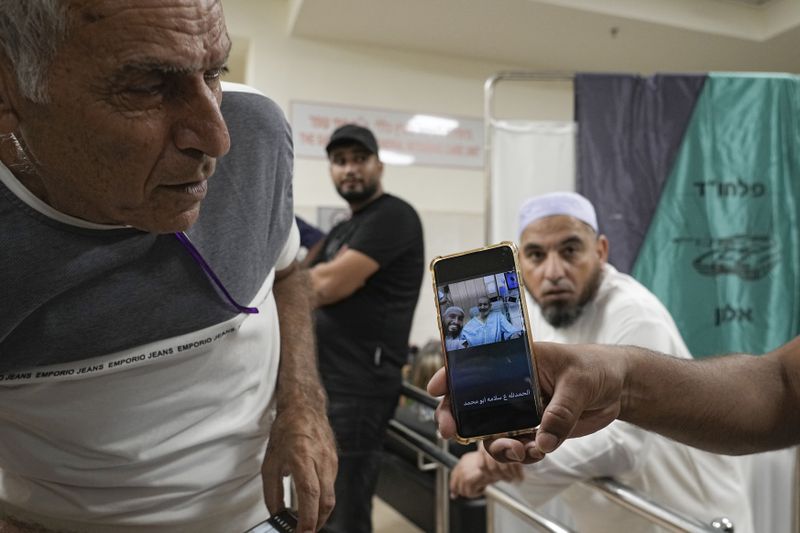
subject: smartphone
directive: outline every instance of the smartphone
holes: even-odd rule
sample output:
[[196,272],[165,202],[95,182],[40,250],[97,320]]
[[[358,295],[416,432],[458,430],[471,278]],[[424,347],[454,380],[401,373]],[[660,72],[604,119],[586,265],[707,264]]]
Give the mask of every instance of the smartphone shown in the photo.
[[445,361],[452,410],[457,426],[457,440],[464,444],[489,437],[518,435],[533,432],[541,420],[542,406],[525,298],[522,290],[516,246],[509,241],[482,248],[434,258],[430,264],[440,334]]

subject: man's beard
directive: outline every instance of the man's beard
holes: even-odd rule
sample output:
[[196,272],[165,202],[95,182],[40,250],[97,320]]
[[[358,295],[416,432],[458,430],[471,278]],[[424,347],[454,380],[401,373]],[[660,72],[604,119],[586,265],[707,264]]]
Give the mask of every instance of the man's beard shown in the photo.
[[364,184],[361,190],[351,190],[345,191],[340,188],[336,188],[339,195],[349,203],[357,203],[362,202],[372,197],[376,192],[378,187],[377,183],[374,182],[369,184]]
[[602,267],[598,265],[578,299],[576,303],[558,302],[552,303],[545,306],[540,304],[543,315],[547,322],[555,328],[565,328],[574,324],[581,315],[586,304],[594,298],[599,288],[602,278]]
[[447,329],[447,337],[452,338],[458,338],[463,328],[463,325],[462,327],[458,327],[454,330],[456,331],[451,331],[449,327]]

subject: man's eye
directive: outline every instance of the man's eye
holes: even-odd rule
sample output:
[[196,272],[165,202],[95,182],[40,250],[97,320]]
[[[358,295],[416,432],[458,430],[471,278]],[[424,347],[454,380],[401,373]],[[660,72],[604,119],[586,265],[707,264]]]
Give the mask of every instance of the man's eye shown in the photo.
[[162,93],[165,87],[164,83],[159,82],[159,83],[141,85],[129,86],[125,91],[131,94],[145,96],[156,95]]
[[205,72],[204,75],[206,82],[213,82],[218,80],[229,72],[227,65],[222,67],[213,69]]

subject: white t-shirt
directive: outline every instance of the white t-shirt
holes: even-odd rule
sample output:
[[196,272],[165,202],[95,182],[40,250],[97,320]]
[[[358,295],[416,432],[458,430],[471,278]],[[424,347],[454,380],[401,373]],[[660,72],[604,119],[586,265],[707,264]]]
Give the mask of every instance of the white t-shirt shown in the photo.
[[[239,316],[228,322],[186,335],[75,363],[25,370],[33,377],[0,384],[0,405],[15,405],[14,410],[1,415],[3,431],[0,447],[3,467],[0,471],[0,509],[10,516],[58,530],[110,532],[129,531],[243,531],[270,516],[264,504],[260,472],[274,411],[273,398],[279,360],[279,341],[277,313],[271,290],[273,274],[251,306],[258,306],[260,314]],[[86,508],[99,520],[93,527],[86,524]],[[87,410],[86,397],[93,399]]]
[[[752,533],[752,519],[740,459],[713,454],[685,446],[622,421],[615,421],[603,430],[588,436],[569,440],[539,463],[526,466],[525,480],[517,487],[522,496],[536,507],[558,494],[569,510],[577,532],[651,532],[664,530],[635,515],[578,482],[597,477],[610,476],[642,493],[657,503],[708,524],[715,518],[726,517],[732,520],[738,533]],[[630,276],[620,273],[612,265],[606,265],[597,295],[584,309],[577,322],[566,328],[553,328],[544,318],[538,305],[528,296],[534,340],[567,343],[590,343],[636,345],[684,358],[691,357],[669,313],[654,295]],[[503,511],[501,532],[527,531],[525,526]]]
[[[55,529],[91,532],[244,531],[270,516],[264,503],[260,470],[274,413],[274,396],[279,360],[280,337],[276,305],[272,292],[274,269],[250,305],[259,309],[259,314],[241,314],[229,321],[193,333],[78,362],[33,368],[18,372],[14,380],[0,382],[0,405],[14,405],[14,409],[0,411],[3,432],[0,441],[0,514]],[[276,266],[287,267],[299,248],[299,234],[295,226]],[[97,523],[87,526],[85,509],[92,509]],[[85,398],[93,398],[89,409]]]

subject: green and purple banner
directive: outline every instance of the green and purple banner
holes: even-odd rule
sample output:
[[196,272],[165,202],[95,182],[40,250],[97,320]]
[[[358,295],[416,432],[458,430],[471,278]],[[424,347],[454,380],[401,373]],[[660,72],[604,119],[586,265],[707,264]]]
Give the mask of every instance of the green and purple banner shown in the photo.
[[693,354],[697,357],[730,351],[760,353],[773,349],[800,333],[800,76],[783,74],[713,73],[706,75],[671,75],[646,78],[622,75],[579,75],[576,79],[576,116],[579,128],[577,189],[595,203],[602,231],[611,240],[611,262],[649,287],[668,307]]

